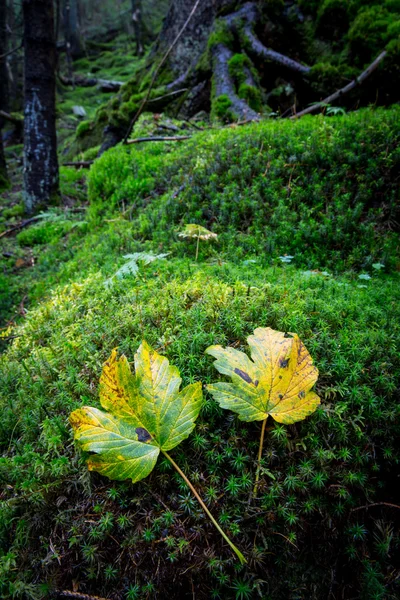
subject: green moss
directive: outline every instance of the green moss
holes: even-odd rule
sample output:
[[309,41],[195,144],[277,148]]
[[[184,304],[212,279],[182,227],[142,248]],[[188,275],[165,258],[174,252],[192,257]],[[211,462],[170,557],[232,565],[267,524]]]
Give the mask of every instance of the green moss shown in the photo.
[[10,184],[8,177],[7,177],[0,172],[0,191],[3,191],[9,188]]
[[[266,123],[238,129],[195,135],[192,140],[171,148],[155,144],[140,148],[111,150],[92,167],[89,184],[90,197],[94,214],[104,214],[110,207],[123,206],[129,197],[140,217],[137,234],[164,244],[170,239],[171,229],[183,220],[209,226],[208,219],[218,219],[222,239],[231,239],[229,231],[244,232],[240,244],[230,248],[235,253],[264,248],[266,252],[297,253],[304,248],[304,265],[361,266],[365,260],[382,255],[393,265],[396,260],[395,237],[387,230],[384,236],[379,233],[378,214],[382,209],[373,209],[375,196],[386,197],[390,211],[396,211],[396,192],[386,172],[384,157],[390,139],[390,160],[395,170],[398,159],[395,151],[400,114],[398,108],[388,111],[362,111],[339,118],[309,117],[296,122]],[[297,184],[292,188],[288,203],[280,194],[290,176],[287,165],[299,161],[305,166],[294,168]],[[172,201],[166,192],[171,183],[179,188],[185,182],[177,203]],[[229,98],[221,97],[221,118],[229,109]],[[275,164],[266,181],[264,176],[266,163]],[[150,203],[140,200],[142,191],[153,199]],[[330,206],[326,213],[318,210],[327,200]]]
[[77,128],[76,133],[77,138],[81,138],[85,136],[86,133],[92,129],[93,125],[92,121],[88,120],[87,120],[80,122]]
[[224,121],[228,121],[232,119],[233,115],[230,109],[232,103],[228,95],[223,94],[213,99],[212,104],[212,114],[214,118],[218,118]]
[[214,28],[208,39],[207,47],[210,52],[213,47],[219,44],[223,44],[232,50],[234,42],[234,37],[232,31],[228,27],[226,23],[223,19],[220,19],[215,22]]
[[348,0],[324,0],[321,5],[318,11],[316,25],[318,33],[329,39],[341,39],[348,30],[350,20],[349,11],[349,4]]
[[235,53],[228,62],[229,73],[235,83],[239,86],[244,82],[246,78],[245,70],[246,66],[249,69],[253,66],[249,58],[245,54],[239,53]]
[[15,204],[9,208],[4,209],[1,214],[2,214],[2,217],[9,218],[16,217],[24,215],[25,211],[25,207],[23,203],[21,202],[22,203]]
[[386,7],[379,5],[374,5],[359,12],[348,32],[348,37],[351,51],[357,64],[362,65],[366,62],[372,60],[393,38],[398,36],[398,29],[394,27],[394,23],[400,22],[400,14],[393,15],[393,13],[388,11]]
[[245,83],[242,83],[238,90],[238,96],[246,101],[251,108],[257,112],[260,112],[262,108],[262,99],[260,90],[255,87]]
[[311,69],[307,76],[311,84],[313,89],[318,96],[321,97],[325,96],[334,90],[343,87],[344,83],[350,74],[349,69],[343,70],[343,66],[342,68],[326,63],[316,63]]

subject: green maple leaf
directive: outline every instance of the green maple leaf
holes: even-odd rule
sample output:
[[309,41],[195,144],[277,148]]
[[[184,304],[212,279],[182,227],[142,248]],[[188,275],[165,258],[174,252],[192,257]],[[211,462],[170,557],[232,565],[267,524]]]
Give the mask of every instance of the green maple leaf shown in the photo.
[[118,359],[115,349],[104,366],[100,382],[100,404],[109,412],[86,406],[73,412],[69,418],[75,433],[75,437],[83,450],[95,453],[88,460],[88,468],[114,479],[123,480],[130,478],[134,483],[144,478],[153,470],[160,452],[170,450],[189,436],[193,429],[202,404],[202,387],[200,382],[189,385],[179,393],[181,379],[177,368],[169,365],[169,361],[151,348],[144,340],[135,355],[135,375],[132,374],[126,357],[122,356]]

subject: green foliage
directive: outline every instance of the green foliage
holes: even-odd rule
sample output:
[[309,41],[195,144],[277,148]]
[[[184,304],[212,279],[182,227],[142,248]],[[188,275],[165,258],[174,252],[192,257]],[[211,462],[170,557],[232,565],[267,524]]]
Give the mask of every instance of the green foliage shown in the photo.
[[132,254],[124,255],[123,258],[127,261],[106,283],[108,285],[112,284],[114,278],[117,279],[122,279],[127,276],[131,275],[135,276],[139,274],[139,263],[146,265],[151,263],[156,260],[165,258],[169,253],[160,254],[156,255],[152,253],[144,252],[139,252]]
[[371,60],[392,40],[398,37],[399,33],[400,11],[394,13],[390,11],[383,5],[378,4],[366,8],[358,13],[348,32],[348,37],[351,51],[354,55],[356,60],[356,64],[362,65]]

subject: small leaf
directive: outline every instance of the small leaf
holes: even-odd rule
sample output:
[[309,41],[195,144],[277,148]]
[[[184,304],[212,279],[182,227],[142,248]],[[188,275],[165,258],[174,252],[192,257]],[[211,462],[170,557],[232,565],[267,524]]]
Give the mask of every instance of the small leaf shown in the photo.
[[265,420],[270,414],[277,422],[288,424],[304,419],[313,412],[320,403],[320,399],[315,392],[310,391],[318,377],[318,372],[307,350],[297,335],[286,337],[284,333],[267,328],[259,328],[254,331],[254,335],[248,337],[252,360],[244,353],[229,347],[211,346],[205,351],[216,358],[214,365],[219,372],[231,377],[232,383],[221,382],[206,386],[222,408],[230,409],[239,414],[239,418],[244,421]]
[[376,270],[380,271],[380,270],[385,268],[385,265],[381,263],[375,263],[371,265],[373,266],[372,267]]
[[187,224],[182,232],[178,233],[178,236],[184,238],[190,238],[206,240],[212,239],[216,239],[218,238],[217,234],[216,234],[197,224]]
[[280,259],[282,263],[290,264],[294,256],[288,255],[283,255],[285,256],[280,256],[279,259]]
[[151,348],[144,340],[135,355],[135,375],[132,374],[126,356],[121,356],[118,360],[116,349],[104,365],[100,383],[100,403],[107,412],[90,407],[84,407],[73,412],[69,418],[75,433],[75,438],[84,450],[97,454],[88,459],[89,470],[95,470],[111,479],[132,479],[133,483],[147,476],[155,466],[160,450],[166,451],[172,449],[189,436],[194,427],[202,402],[202,390],[200,381],[189,385],[179,393],[181,379],[177,368],[169,365],[169,361]]
[[132,254],[125,255],[122,257],[128,261],[109,279],[105,282],[106,288],[112,285],[114,279],[122,279],[128,275],[132,275],[136,276],[139,272],[139,263],[146,265],[156,260],[163,259],[171,253],[160,254],[156,255],[152,253],[140,252]]
[[371,276],[367,274],[361,274],[357,277],[362,280],[366,280],[366,281],[371,279]]

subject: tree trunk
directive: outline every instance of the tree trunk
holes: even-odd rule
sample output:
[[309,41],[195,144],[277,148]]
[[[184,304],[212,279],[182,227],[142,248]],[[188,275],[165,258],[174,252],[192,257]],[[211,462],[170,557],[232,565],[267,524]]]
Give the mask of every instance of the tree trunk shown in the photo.
[[3,146],[3,142],[1,134],[1,128],[0,130],[0,192],[4,189],[8,187],[9,182],[7,172],[6,164],[4,154]]
[[142,33],[142,13],[141,0],[131,0],[132,22],[134,33],[136,45],[136,52],[139,57],[143,54]]
[[[6,2],[3,0],[0,4],[0,110],[8,111],[9,99],[8,77],[6,61],[5,55],[7,51],[7,18],[6,20],[7,7]],[[8,183],[8,179],[5,159],[4,156],[2,136],[2,130],[4,123],[4,121],[0,115],[0,189],[4,188]]]
[[67,56],[73,59],[82,56],[83,52],[83,43],[80,30],[79,13],[79,4],[78,0],[65,0],[63,15],[65,40],[66,44]]
[[24,63],[25,82],[24,113],[24,192],[26,209],[28,213],[56,202],[59,198],[59,186],[55,110],[55,80],[56,50],[54,34],[53,0],[23,0],[25,62]]

